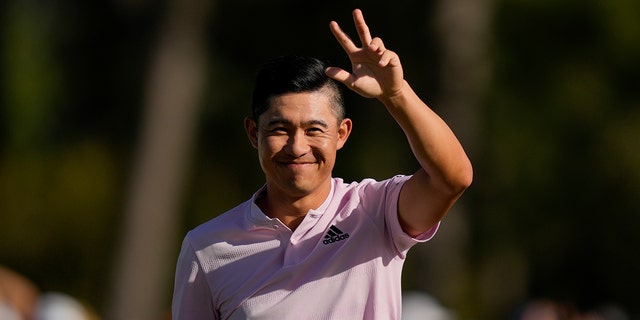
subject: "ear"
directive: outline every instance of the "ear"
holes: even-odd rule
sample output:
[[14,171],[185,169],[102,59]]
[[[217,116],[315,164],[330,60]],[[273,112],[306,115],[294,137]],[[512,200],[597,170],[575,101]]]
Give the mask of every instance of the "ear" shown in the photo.
[[338,131],[337,150],[341,149],[343,147],[347,140],[351,132],[352,128],[352,123],[351,119],[347,118],[346,118],[344,119],[343,119],[339,126]]
[[244,120],[244,124],[247,135],[252,146],[257,149],[258,147],[258,130],[256,121],[251,117],[247,116]]

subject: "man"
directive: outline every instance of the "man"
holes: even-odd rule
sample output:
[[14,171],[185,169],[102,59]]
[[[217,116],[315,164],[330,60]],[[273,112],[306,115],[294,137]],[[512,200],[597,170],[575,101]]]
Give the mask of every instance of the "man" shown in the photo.
[[[267,65],[258,75],[253,97],[253,115],[245,119],[245,127],[251,144],[257,149],[259,161],[266,177],[266,184],[246,202],[189,232],[184,241],[177,267],[173,306],[173,319],[400,319],[401,310],[401,269],[407,252],[414,244],[429,240],[435,233],[442,218],[472,181],[472,169],[463,149],[449,128],[414,92],[405,80],[399,58],[394,52],[386,49],[381,39],[372,38],[360,10],[354,10],[354,20],[362,47],[357,47],[334,21],[329,27],[352,61],[352,73],[336,67],[327,67],[317,59],[305,57],[279,58]],[[365,180],[348,184],[332,176],[337,151],[345,144],[352,128],[351,120],[345,117],[337,80],[364,97],[376,98],[382,103],[404,131],[421,168],[412,176],[397,176],[384,181]]]

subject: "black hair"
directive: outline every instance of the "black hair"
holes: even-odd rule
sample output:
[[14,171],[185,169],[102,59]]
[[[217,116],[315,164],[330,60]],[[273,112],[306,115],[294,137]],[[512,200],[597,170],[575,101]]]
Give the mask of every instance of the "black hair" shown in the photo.
[[330,78],[325,74],[325,70],[329,65],[325,62],[314,57],[304,56],[297,56],[283,56],[273,59],[265,64],[259,71],[256,78],[252,99],[252,117],[257,123],[260,116],[270,107],[271,98],[288,93],[312,92],[326,89],[330,90],[332,106],[339,122],[345,117],[344,104],[340,83]]

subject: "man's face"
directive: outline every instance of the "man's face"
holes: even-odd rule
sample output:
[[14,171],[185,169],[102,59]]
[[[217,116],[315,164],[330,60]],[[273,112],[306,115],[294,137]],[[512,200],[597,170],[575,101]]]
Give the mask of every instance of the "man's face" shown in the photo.
[[270,108],[260,116],[257,123],[249,118],[245,119],[245,126],[252,144],[258,151],[260,164],[266,176],[268,192],[280,193],[281,196],[298,198],[329,190],[331,173],[335,163],[336,153],[345,143],[351,130],[351,121],[345,118],[339,124],[331,106],[330,97],[326,91],[321,91],[285,94],[272,99]]

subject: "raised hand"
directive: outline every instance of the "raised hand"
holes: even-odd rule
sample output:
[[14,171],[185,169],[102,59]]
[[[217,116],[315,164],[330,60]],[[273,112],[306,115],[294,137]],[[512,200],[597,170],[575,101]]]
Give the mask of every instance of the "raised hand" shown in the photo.
[[366,24],[361,10],[357,9],[353,11],[354,22],[362,47],[357,46],[345,32],[339,26],[334,20],[330,24],[330,29],[347,54],[352,64],[352,73],[338,67],[327,67],[326,74],[330,77],[341,82],[352,90],[365,97],[384,99],[398,95],[404,85],[403,72],[398,55],[394,52],[385,48],[383,41],[379,37],[373,38]]

